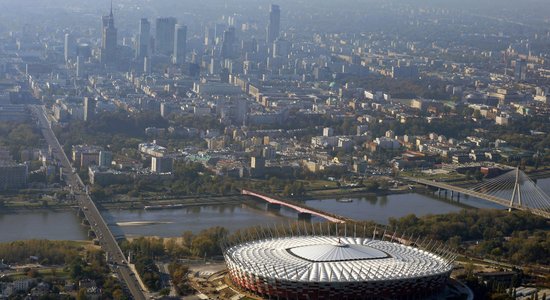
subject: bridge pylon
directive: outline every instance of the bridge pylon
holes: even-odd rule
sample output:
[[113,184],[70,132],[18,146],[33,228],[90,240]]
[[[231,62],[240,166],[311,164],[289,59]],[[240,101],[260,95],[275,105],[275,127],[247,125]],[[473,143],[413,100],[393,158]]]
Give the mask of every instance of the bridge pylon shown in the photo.
[[512,193],[509,206],[509,211],[511,211],[514,205],[515,199],[517,195],[518,203],[518,207],[521,207],[522,205],[521,193],[519,179],[520,175],[520,171],[518,166],[516,169],[516,173],[514,187]]

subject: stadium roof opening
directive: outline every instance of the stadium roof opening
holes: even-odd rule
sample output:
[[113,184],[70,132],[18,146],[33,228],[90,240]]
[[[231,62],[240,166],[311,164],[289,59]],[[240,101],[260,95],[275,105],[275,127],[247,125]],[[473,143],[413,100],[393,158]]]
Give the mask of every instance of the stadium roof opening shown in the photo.
[[363,260],[383,258],[390,256],[382,251],[381,251],[365,245],[344,243],[338,242],[339,243],[325,244],[320,244],[300,246],[287,249],[290,253],[298,257],[314,262],[333,262],[340,261]]

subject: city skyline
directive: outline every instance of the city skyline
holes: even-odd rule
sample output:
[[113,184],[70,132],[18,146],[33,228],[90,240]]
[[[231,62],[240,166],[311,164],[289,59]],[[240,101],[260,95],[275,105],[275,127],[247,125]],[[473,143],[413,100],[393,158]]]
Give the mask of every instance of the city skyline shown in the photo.
[[550,229],[550,1],[431,0],[267,1],[251,0],[103,0],[8,0],[0,2],[0,261],[0,298],[135,299],[185,298],[210,299],[468,299],[544,299],[549,293]]

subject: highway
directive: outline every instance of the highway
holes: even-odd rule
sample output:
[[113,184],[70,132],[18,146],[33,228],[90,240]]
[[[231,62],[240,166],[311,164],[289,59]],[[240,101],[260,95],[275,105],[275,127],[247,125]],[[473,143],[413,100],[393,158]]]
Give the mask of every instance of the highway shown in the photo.
[[44,106],[32,105],[30,109],[38,121],[43,135],[52,150],[52,154],[61,164],[63,172],[63,177],[65,181],[71,188],[74,193],[75,199],[90,224],[91,228],[95,233],[101,247],[107,255],[108,262],[113,264],[113,268],[118,276],[126,285],[133,298],[137,300],[145,300],[146,298],[136,278],[136,274],[128,267],[128,262],[118,244],[89,194],[87,194],[85,186],[78,174],[74,172],[70,162],[51,128]]

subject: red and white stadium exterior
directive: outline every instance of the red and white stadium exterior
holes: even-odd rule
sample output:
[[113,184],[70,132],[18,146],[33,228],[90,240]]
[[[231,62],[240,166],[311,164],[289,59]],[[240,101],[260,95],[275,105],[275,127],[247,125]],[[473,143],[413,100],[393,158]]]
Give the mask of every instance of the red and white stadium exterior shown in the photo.
[[268,299],[419,299],[439,293],[445,286],[452,269],[453,254],[444,247],[437,248],[438,254],[393,242],[366,238],[351,237],[317,236],[313,235],[262,239],[243,243],[227,248],[224,253],[231,280],[237,286]]

